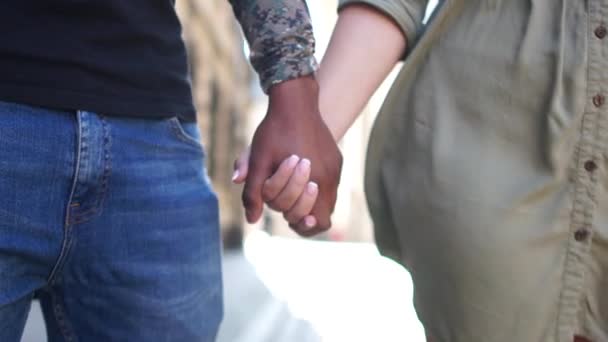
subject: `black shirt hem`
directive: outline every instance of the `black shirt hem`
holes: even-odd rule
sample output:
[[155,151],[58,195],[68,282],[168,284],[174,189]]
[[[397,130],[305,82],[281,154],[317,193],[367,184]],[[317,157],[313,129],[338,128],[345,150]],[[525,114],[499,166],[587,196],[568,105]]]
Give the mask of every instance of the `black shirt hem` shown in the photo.
[[132,98],[126,99],[104,94],[99,95],[74,91],[43,87],[11,85],[0,84],[0,100],[53,109],[66,110],[82,110],[94,112],[102,115],[150,118],[164,118],[177,116],[186,121],[196,121],[196,111],[192,101],[170,101],[160,98]]

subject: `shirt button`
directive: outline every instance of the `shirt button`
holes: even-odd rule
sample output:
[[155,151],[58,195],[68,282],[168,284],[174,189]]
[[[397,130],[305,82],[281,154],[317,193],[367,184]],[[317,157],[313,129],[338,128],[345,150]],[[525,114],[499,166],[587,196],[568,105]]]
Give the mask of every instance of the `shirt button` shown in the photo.
[[589,231],[587,229],[583,228],[579,229],[575,232],[574,237],[576,241],[581,242],[585,241],[587,239],[589,235]]
[[597,27],[594,32],[597,38],[602,39],[605,37],[608,32],[608,31],[604,25],[601,25]]
[[589,160],[584,163],[584,167],[586,171],[591,172],[595,171],[597,169],[597,165],[593,160]]
[[592,100],[593,100],[593,105],[594,103],[595,107],[601,107],[605,102],[605,98],[603,95],[599,94],[598,94],[594,96]]

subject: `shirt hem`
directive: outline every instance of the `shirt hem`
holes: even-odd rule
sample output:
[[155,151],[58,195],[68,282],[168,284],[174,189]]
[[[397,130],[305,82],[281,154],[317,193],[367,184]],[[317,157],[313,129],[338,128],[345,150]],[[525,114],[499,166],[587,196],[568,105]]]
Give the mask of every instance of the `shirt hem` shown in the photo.
[[84,110],[110,116],[122,116],[160,118],[172,117],[177,116],[187,121],[196,121],[196,111],[192,101],[168,101],[163,99],[134,97],[129,99],[121,98],[108,94],[100,95],[46,87],[12,85],[0,84],[0,100],[53,109],[68,110]]

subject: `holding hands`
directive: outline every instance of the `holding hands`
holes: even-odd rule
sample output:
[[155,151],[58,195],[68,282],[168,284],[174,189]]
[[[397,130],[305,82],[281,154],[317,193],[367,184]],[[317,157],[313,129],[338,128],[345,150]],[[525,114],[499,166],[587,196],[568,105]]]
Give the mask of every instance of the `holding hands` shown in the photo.
[[342,163],[342,156],[331,133],[321,117],[318,107],[319,99],[319,87],[314,77],[302,77],[274,86],[270,91],[270,100],[268,113],[256,131],[249,151],[244,152],[235,164],[234,183],[245,183],[243,198],[247,220],[251,223],[258,221],[261,216],[264,202],[272,209],[282,212],[290,227],[303,236],[312,236],[327,230],[331,227],[331,215],[335,206]]
[[[327,230],[331,225],[330,216],[334,209],[342,164],[342,157],[336,143],[345,133],[355,120],[371,96],[406,51],[407,41],[403,31],[395,21],[370,6],[355,4],[345,7],[341,12],[326,53],[315,77],[307,76],[274,85],[269,92],[270,100],[268,113],[256,131],[250,150],[243,153],[235,164],[235,183],[245,183],[243,201],[249,222],[255,222],[260,218],[264,203],[273,209],[281,212],[294,230],[302,236],[311,236]],[[319,93],[319,83],[323,89]]]

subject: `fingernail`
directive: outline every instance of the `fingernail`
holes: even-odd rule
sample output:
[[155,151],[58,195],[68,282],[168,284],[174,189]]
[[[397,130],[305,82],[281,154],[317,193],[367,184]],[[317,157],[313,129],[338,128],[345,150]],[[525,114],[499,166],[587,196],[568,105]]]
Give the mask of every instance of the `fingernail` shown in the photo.
[[235,170],[233,174],[232,179],[233,182],[239,177],[240,173],[238,169],[236,170]]
[[288,166],[291,167],[295,167],[300,160],[300,158],[296,155],[291,155],[288,159]]
[[309,227],[309,229],[314,227],[316,223],[314,217],[313,217],[310,216],[305,218],[305,224],[308,229]]
[[300,169],[301,171],[305,171],[309,169],[310,169],[311,163],[309,159],[302,159],[300,162]]
[[317,191],[318,189],[318,185],[314,182],[309,182],[307,186],[307,191],[310,195],[314,195]]

